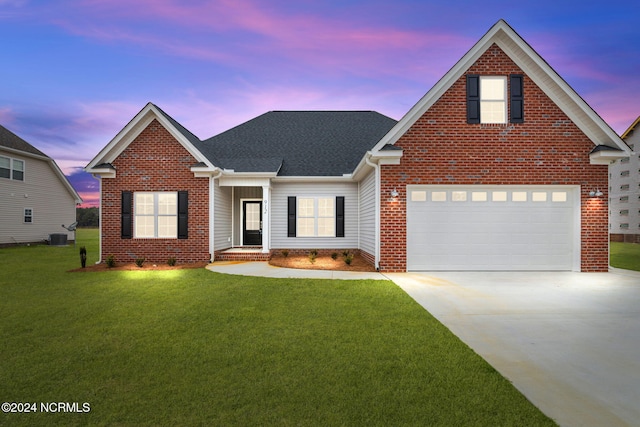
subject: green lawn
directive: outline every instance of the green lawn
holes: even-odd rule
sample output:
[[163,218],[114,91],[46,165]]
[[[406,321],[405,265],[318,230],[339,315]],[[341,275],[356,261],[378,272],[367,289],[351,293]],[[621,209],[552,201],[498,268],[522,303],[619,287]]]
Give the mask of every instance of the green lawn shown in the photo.
[[[80,266],[77,247],[30,246],[0,250],[0,402],[36,402],[51,402],[90,403],[89,413],[0,413],[0,425],[241,425],[398,426],[402,425],[495,426],[554,425],[506,380],[390,281],[285,280],[221,275],[202,269],[195,270],[71,273],[66,271]],[[97,231],[79,230],[79,245],[87,245],[90,263],[97,259]]]
[[640,271],[640,244],[616,242],[610,242],[610,266],[630,270]]

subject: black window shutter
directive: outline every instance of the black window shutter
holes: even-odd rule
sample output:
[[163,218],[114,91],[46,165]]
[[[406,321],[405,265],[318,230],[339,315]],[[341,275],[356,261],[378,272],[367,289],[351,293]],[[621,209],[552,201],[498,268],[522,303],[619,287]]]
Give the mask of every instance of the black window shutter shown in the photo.
[[288,196],[288,232],[287,237],[296,237],[296,196]]
[[132,239],[132,211],[133,193],[130,191],[122,191],[121,196],[121,239]]
[[510,76],[510,123],[523,123],[524,121],[523,87],[523,75],[515,74]]
[[336,232],[335,230],[336,237],[345,237],[345,221],[344,217],[345,205],[345,200],[344,196],[337,196],[336,199]]
[[467,101],[467,123],[471,124],[475,124],[480,123],[480,91],[479,87],[480,75],[467,75],[466,79]]
[[178,194],[178,239],[188,239],[188,191],[179,191]]

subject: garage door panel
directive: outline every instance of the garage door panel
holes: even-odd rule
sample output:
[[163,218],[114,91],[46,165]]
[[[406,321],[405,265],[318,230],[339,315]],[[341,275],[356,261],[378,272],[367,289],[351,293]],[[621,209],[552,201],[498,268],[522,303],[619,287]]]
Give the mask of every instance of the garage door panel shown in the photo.
[[[575,256],[574,225],[577,207],[572,203],[572,187],[532,188],[498,187],[486,188],[465,188],[461,186],[410,186],[406,187],[410,193],[415,188],[425,192],[427,197],[415,202],[409,197],[407,204],[407,261],[409,270],[572,270]],[[446,201],[433,201],[432,193],[437,193],[437,199]]]

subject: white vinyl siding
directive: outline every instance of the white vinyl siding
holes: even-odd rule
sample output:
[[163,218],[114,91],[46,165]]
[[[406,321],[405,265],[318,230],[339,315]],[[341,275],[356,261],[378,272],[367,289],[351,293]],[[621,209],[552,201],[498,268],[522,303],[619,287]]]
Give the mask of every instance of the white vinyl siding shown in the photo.
[[[277,182],[272,185],[271,202],[271,248],[308,249],[323,249],[358,248],[358,183],[291,183]],[[288,199],[289,195],[298,198],[331,198],[335,200],[336,196],[345,196],[345,237],[323,237],[319,236],[307,237],[301,236],[298,229],[297,237],[287,237]],[[335,227],[334,221],[331,227]]]
[[[66,187],[47,161],[3,152],[0,148],[0,156],[5,157],[16,158],[24,163],[24,170],[28,172],[28,178],[23,181],[17,181],[10,179],[0,179],[0,244],[7,243],[41,242],[48,239],[50,234],[58,233],[67,234],[68,240],[74,239],[74,233],[62,228],[61,224],[68,225],[74,222],[76,217],[75,206],[75,200]],[[32,223],[25,223],[25,208],[31,209],[34,215]]]
[[215,251],[226,249],[232,246],[231,242],[232,234],[232,200],[231,195],[232,191],[232,187],[220,187],[218,182],[216,179],[214,186],[214,249]]
[[360,249],[372,255],[375,255],[375,171],[371,171],[360,183],[359,192],[359,229]]

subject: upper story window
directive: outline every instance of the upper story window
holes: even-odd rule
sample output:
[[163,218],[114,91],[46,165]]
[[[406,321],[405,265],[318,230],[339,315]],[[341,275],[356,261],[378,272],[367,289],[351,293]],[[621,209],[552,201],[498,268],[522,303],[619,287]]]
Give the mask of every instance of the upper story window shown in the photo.
[[523,75],[497,76],[482,76],[469,74],[467,78],[467,123],[493,124],[520,123],[524,121]]
[[25,166],[24,161],[3,156],[0,156],[0,178],[5,178],[14,180],[19,181],[24,181],[24,172]]
[[506,95],[507,91],[506,84],[506,77],[480,76],[480,123],[506,123],[507,106]]

